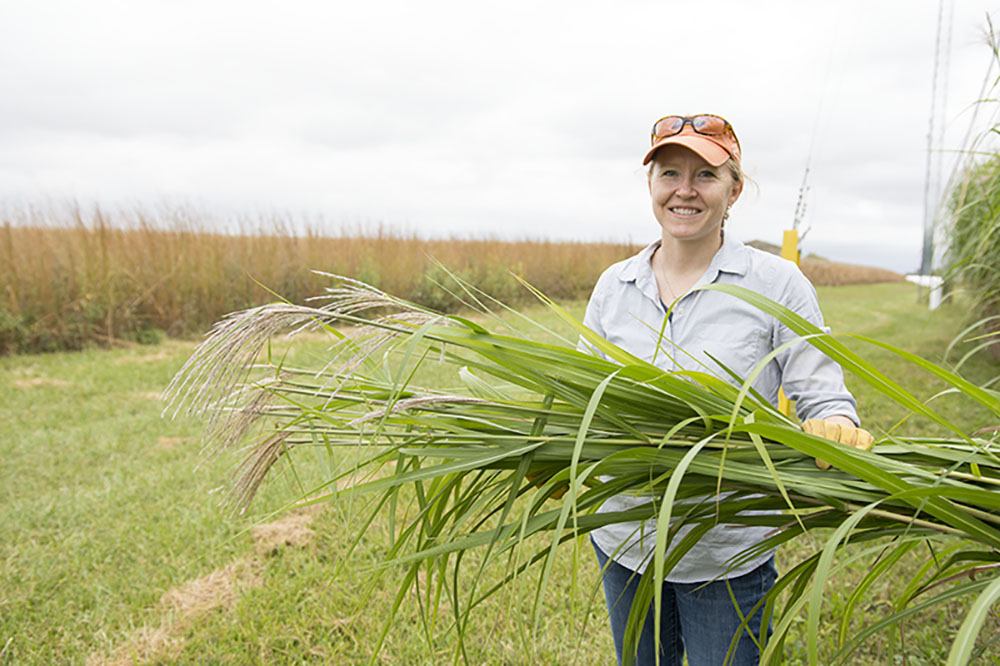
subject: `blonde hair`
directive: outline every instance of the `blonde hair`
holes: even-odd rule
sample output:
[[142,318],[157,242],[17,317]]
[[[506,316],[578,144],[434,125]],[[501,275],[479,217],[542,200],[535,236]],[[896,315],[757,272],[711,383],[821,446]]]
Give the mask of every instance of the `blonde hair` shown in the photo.
[[743,184],[746,179],[746,177],[738,163],[734,159],[730,158],[726,162],[724,166],[728,167],[731,176],[735,183],[739,184]]

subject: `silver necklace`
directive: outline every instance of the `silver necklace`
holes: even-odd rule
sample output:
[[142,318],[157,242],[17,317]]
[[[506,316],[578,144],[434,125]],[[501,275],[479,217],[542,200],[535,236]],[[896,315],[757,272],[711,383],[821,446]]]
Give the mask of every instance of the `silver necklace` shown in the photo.
[[[654,262],[654,274],[662,278],[667,287],[671,297],[670,303],[672,303],[678,298],[678,294],[673,287],[666,274],[665,264],[661,269],[658,270]],[[653,259],[655,260],[656,253],[653,254]],[[657,252],[658,254],[661,248],[657,248]]]

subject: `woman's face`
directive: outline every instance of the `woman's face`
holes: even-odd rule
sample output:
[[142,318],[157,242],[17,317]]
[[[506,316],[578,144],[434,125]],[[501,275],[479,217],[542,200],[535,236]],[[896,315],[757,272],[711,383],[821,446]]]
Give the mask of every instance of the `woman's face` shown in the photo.
[[728,165],[712,166],[692,150],[678,145],[666,145],[657,151],[649,178],[649,187],[654,214],[665,234],[682,241],[695,241],[719,238],[724,214],[729,206],[736,201],[743,187],[734,180]]

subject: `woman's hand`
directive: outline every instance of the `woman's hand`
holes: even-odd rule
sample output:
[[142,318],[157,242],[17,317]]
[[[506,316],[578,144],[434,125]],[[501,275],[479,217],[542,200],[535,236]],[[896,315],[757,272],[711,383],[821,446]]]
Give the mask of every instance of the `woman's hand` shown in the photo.
[[[826,419],[809,419],[802,423],[802,431],[866,451],[870,450],[874,443],[874,439],[870,432],[855,426],[849,418],[837,415]],[[820,469],[825,470],[830,467],[830,463],[817,458],[815,462]]]

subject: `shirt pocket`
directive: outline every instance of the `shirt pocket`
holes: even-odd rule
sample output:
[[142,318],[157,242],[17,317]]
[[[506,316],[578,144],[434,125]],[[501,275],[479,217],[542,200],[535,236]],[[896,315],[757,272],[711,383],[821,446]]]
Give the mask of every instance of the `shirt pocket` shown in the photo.
[[767,339],[766,332],[758,327],[727,324],[714,324],[702,327],[685,348],[694,357],[693,359],[682,353],[684,360],[680,364],[691,370],[707,371],[734,384],[739,384],[720,364],[720,363],[744,380],[766,354]]

